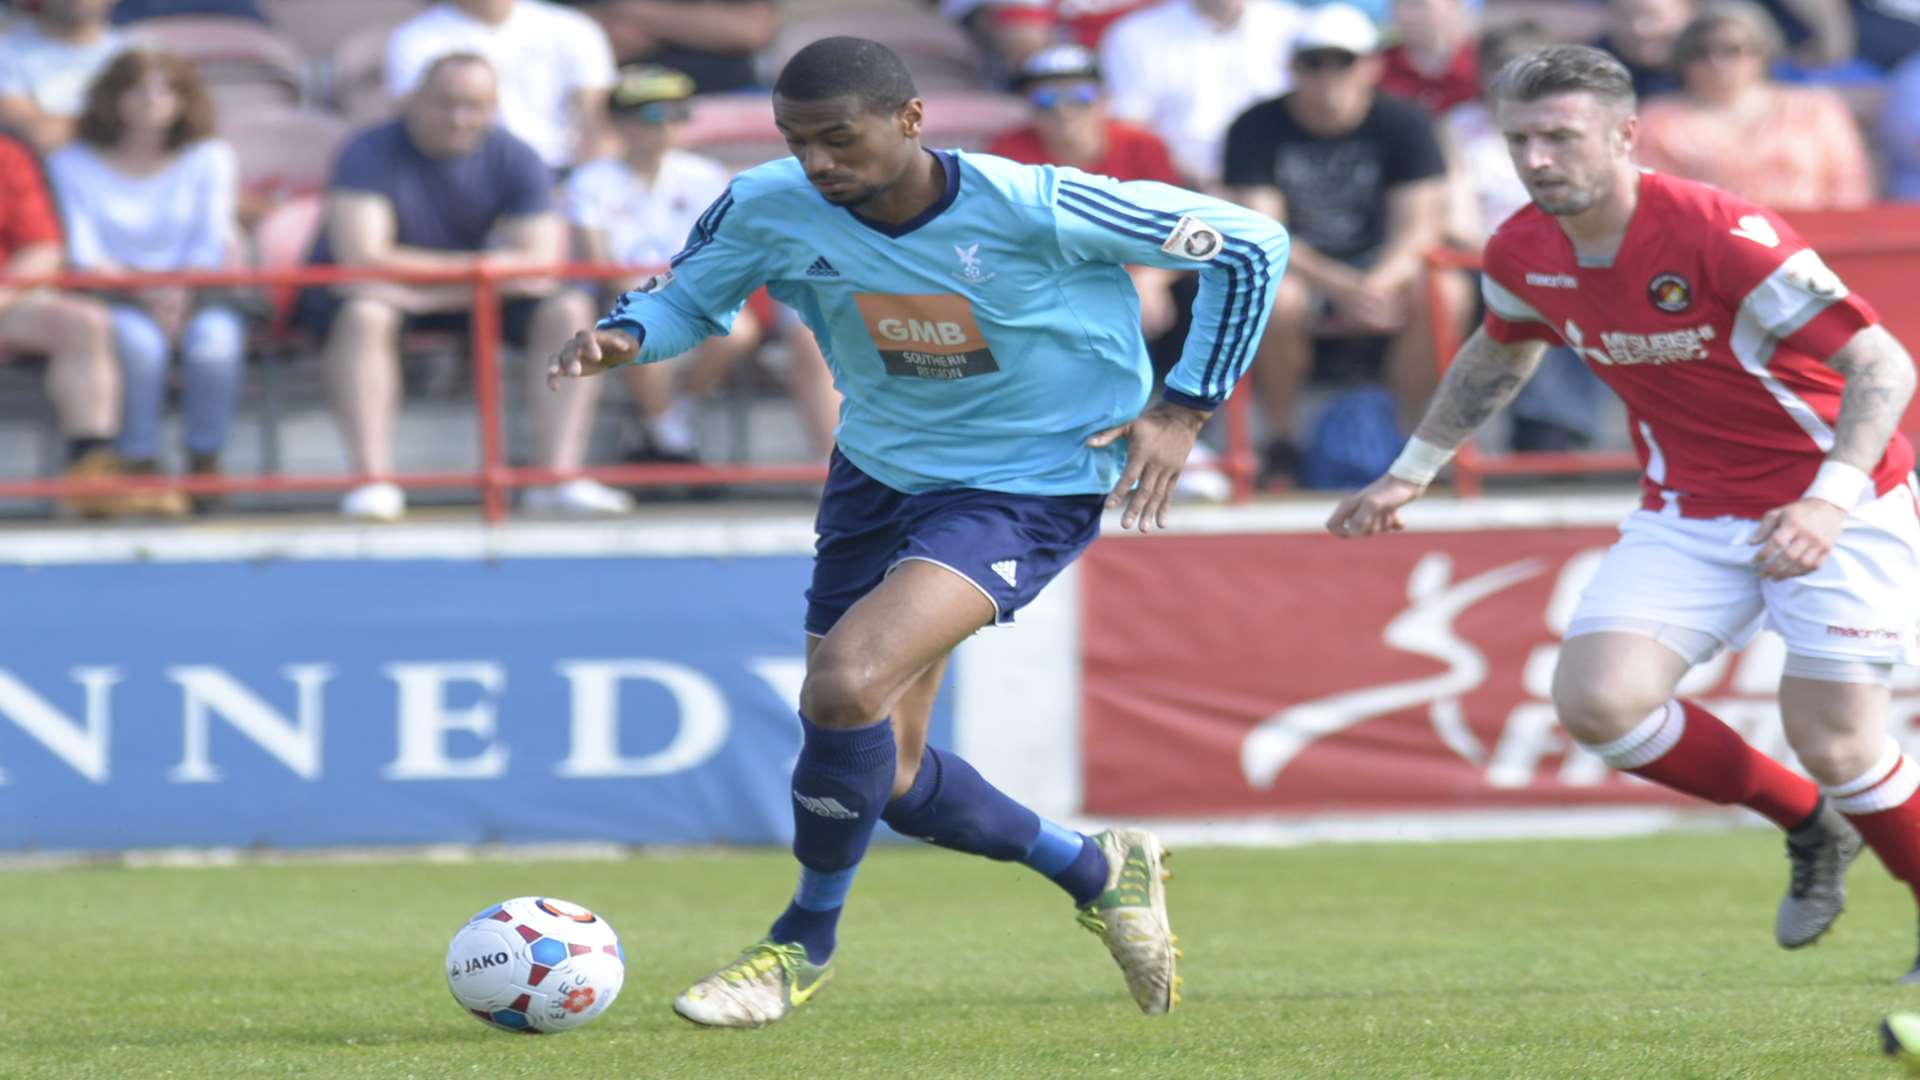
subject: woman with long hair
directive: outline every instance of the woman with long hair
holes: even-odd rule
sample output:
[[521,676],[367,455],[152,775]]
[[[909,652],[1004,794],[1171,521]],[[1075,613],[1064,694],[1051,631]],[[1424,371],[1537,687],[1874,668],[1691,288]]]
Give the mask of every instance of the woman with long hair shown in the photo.
[[1643,104],[1637,161],[1658,171],[1711,184],[1782,211],[1842,209],[1867,205],[1873,198],[1872,168],[1863,138],[1842,97],[1825,87],[1784,85],[1769,78],[1769,66],[1783,53],[1780,30],[1765,10],[1747,0],[1716,0],[1703,6],[1676,41],[1674,51],[1684,90]]
[[[91,270],[152,271],[219,268],[229,264],[235,231],[236,165],[231,147],[214,137],[214,108],[199,76],[185,60],[159,52],[132,49],[112,61],[91,84],[74,142],[50,155],[47,167],[62,206],[74,267]],[[170,358],[177,353],[181,360],[184,443],[192,473],[217,473],[236,405],[246,341],[245,321],[223,292],[156,285],[112,297],[112,316],[124,378],[124,407],[117,449],[131,472],[155,472]]]

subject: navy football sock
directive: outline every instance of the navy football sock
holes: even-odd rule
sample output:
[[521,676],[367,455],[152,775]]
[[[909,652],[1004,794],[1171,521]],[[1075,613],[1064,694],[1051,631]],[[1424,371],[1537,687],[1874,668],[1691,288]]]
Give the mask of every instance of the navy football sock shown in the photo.
[[803,743],[792,778],[795,830],[793,852],[803,868],[794,900],[768,932],[773,941],[801,943],[813,963],[824,963],[835,949],[837,922],[857,866],[866,851],[894,780],[896,754],[890,719],[857,729],[832,729],[815,726],[802,716]]
[[965,760],[950,752],[927,747],[912,787],[888,805],[882,819],[897,831],[950,849],[1003,861],[1018,861],[1037,870],[1068,892],[1078,907],[1090,903],[1105,886],[1106,861],[1098,846],[1082,835],[1045,820],[991,785]]

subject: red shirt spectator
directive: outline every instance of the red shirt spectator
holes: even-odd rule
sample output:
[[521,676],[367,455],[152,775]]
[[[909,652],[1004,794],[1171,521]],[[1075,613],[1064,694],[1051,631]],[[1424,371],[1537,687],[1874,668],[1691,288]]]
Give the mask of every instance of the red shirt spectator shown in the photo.
[[1477,99],[1480,91],[1478,63],[1474,44],[1469,41],[1461,45],[1443,70],[1431,75],[1416,69],[1405,45],[1396,45],[1383,52],[1384,69],[1379,86],[1382,91],[1415,103],[1431,115],[1438,115],[1458,105]]
[[[1164,143],[1152,132],[1123,121],[1108,119],[1104,127],[1106,152],[1097,162],[1084,166],[1087,171],[1110,176],[1122,180],[1153,180],[1177,185],[1185,182],[1180,176]],[[986,152],[1030,164],[1054,163],[1057,159],[1049,153],[1038,128],[1031,125],[999,134],[986,146]]]
[[37,245],[62,243],[63,235],[38,160],[32,152],[16,139],[0,135],[0,265],[4,265],[17,251]]

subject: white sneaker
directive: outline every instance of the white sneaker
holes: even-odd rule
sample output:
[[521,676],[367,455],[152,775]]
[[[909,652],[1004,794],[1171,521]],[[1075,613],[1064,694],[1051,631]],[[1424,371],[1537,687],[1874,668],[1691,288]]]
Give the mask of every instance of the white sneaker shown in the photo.
[[707,1027],[756,1028],[775,1022],[807,1002],[826,982],[833,972],[829,964],[815,965],[809,962],[803,946],[764,940],[748,948],[737,960],[696,983],[673,1002],[673,1010],[684,1019]]
[[341,502],[341,513],[348,518],[385,522],[393,522],[403,517],[406,509],[405,491],[391,482],[375,482],[363,485],[348,492]]
[[636,504],[630,495],[589,478],[582,477],[555,486],[528,488],[522,496],[522,509],[530,514],[565,516],[617,515],[631,512]]

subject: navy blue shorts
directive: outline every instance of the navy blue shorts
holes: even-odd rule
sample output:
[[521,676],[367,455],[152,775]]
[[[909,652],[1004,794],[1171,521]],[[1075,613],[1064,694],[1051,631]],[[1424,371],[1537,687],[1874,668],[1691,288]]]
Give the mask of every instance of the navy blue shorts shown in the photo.
[[959,488],[909,495],[893,489],[868,476],[835,449],[816,523],[818,541],[805,625],[808,634],[823,635],[898,564],[915,558],[938,564],[967,578],[996,605],[996,623],[1010,623],[1015,612],[1028,603],[1098,535],[1104,495],[1044,496]]

